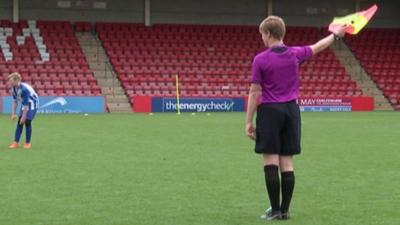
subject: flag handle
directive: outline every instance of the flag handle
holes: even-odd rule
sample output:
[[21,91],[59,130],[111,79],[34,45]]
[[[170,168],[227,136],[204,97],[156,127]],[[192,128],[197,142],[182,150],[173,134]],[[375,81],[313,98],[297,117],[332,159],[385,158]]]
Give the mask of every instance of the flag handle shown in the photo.
[[176,86],[176,96],[177,108],[176,106],[177,110],[177,114],[179,115],[181,114],[180,109],[180,99],[179,84],[179,78],[178,73],[176,76],[175,74]]

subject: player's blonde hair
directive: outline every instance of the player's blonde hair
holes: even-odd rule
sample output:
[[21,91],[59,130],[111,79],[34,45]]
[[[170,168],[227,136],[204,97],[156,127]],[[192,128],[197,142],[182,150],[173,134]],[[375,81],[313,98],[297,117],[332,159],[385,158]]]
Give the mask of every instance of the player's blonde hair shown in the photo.
[[259,31],[264,34],[265,34],[269,33],[272,37],[278,40],[282,40],[284,38],[286,31],[285,24],[282,18],[277,16],[268,16],[267,18],[263,20],[259,26]]
[[17,81],[21,81],[21,76],[18,72],[14,72],[9,75],[8,76],[8,80]]

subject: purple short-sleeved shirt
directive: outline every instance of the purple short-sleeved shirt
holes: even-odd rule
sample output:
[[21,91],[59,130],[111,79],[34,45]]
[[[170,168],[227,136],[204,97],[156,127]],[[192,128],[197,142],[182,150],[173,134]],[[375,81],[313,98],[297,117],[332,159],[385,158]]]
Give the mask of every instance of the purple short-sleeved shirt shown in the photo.
[[280,103],[292,101],[298,98],[300,81],[299,83],[299,64],[312,57],[312,51],[309,46],[299,47],[290,47],[281,45],[283,46],[275,46],[260,53],[255,57],[252,66],[252,83],[256,83],[261,85],[262,89],[261,103]]

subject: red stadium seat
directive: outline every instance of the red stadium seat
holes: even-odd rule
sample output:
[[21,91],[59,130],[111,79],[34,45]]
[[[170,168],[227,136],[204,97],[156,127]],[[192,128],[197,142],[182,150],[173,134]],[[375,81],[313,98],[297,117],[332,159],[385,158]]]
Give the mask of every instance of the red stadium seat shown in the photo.
[[[91,72],[79,78],[75,78],[75,74],[79,74],[83,71],[90,71],[86,59],[81,50],[73,29],[70,22],[60,21],[37,21],[37,26],[40,30],[40,34],[43,38],[43,41],[50,55],[50,60],[46,62],[40,62],[41,60],[39,52],[32,37],[27,37],[24,44],[20,45],[16,45],[15,37],[9,37],[7,40],[14,55],[13,61],[5,61],[4,56],[0,52],[0,71],[3,75],[14,71],[18,71],[23,75],[23,79],[31,83],[38,91],[42,95],[76,95],[72,92],[65,92],[69,87],[69,82],[74,80],[83,84],[88,84],[99,89],[96,80]],[[12,27],[16,35],[20,34],[23,28],[29,27],[27,21],[21,20],[18,24],[14,24],[6,20],[0,20],[0,27]],[[77,22],[76,26],[82,27],[82,31],[90,31],[91,27],[90,23],[81,23]],[[85,92],[85,95],[99,95],[98,91],[95,93]],[[7,82],[3,76],[3,83]]]
[[[155,25],[149,28],[138,24],[120,23],[96,23],[96,29],[109,57],[126,92],[130,96],[148,94],[162,95],[166,96],[173,94],[174,81],[173,74],[180,74],[182,94],[188,96],[246,96],[249,82],[251,58],[258,52],[262,50],[263,46],[256,27],[230,26],[172,25]],[[303,65],[301,71],[302,91],[306,91],[310,95],[327,95],[333,93],[339,94],[350,93],[356,93],[357,87],[347,81],[352,80],[332,51],[328,50]],[[285,42],[289,45],[305,45],[316,41],[321,37],[317,28],[288,27]],[[195,90],[193,86],[205,85],[206,90]],[[344,90],[338,90],[339,86],[344,86]],[[229,90],[221,90],[225,87],[229,87]],[[163,88],[165,85],[172,88]],[[336,83],[338,86],[330,87]],[[137,89],[142,88],[144,92]]]
[[354,37],[347,37],[345,40],[360,62],[371,77],[377,84],[377,86],[381,89],[392,105],[396,110],[400,110],[398,98],[393,98],[391,93],[400,93],[400,72],[399,68],[400,62],[400,48],[399,43],[400,37],[400,33],[398,29],[391,29],[375,28],[373,29],[366,29],[358,35]]

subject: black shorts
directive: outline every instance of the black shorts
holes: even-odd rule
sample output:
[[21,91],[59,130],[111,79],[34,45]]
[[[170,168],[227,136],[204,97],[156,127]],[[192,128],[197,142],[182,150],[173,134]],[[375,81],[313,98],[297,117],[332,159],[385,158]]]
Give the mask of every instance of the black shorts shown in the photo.
[[261,154],[297,155],[301,152],[300,142],[301,136],[301,119],[299,107],[295,101],[284,103],[264,103],[259,105],[257,110],[256,127],[256,137],[255,152]]

